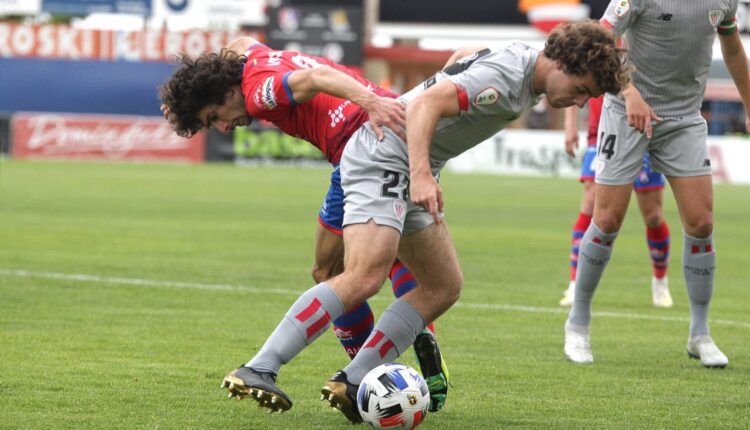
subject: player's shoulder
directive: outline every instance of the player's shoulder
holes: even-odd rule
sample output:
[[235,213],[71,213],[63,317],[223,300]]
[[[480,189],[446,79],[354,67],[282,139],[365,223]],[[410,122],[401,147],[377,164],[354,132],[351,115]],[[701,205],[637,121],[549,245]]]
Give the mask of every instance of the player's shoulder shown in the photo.
[[519,41],[512,41],[502,46],[490,49],[487,55],[481,58],[480,61],[496,67],[515,69],[519,68],[524,69],[530,61],[534,60],[538,51],[525,42]]
[[538,57],[538,51],[526,43],[519,41],[515,41],[505,45],[491,50],[482,60],[480,64],[487,68],[491,73],[492,79],[496,80],[508,90],[512,93],[519,92],[524,83],[527,75]]

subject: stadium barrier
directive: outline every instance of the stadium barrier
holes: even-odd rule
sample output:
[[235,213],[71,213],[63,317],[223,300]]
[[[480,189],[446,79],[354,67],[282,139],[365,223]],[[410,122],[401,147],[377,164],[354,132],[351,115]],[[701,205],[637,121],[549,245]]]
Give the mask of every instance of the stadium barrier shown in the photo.
[[[133,161],[183,162],[221,161],[253,165],[325,164],[322,154],[309,143],[285,134],[264,121],[256,121],[252,126],[239,128],[229,135],[223,135],[215,131],[203,132],[189,139],[176,136],[167,122],[162,117],[119,115],[94,115],[22,112],[10,116],[10,137],[8,137],[8,120],[0,121],[0,144],[7,153],[8,147],[2,143],[11,142],[10,155],[19,158],[40,158]],[[564,150],[564,135],[562,131],[509,129],[497,134],[448,163],[448,169],[454,172],[575,178],[579,176],[582,154],[585,150],[585,133],[581,133],[578,157],[569,157]],[[750,170],[745,168],[750,156],[750,138],[737,136],[708,136],[708,145],[715,182],[750,185]]]
[[205,133],[200,133],[189,139],[182,138],[176,135],[168,123],[162,117],[153,117],[118,115],[93,115],[21,112],[13,115],[11,121],[11,155],[16,158],[26,158],[131,161],[145,161],[199,163],[205,159]]
[[[578,156],[574,158],[567,155],[564,150],[564,135],[562,131],[533,130],[522,130],[515,129],[502,131],[448,163],[448,169],[455,172],[467,173],[471,172],[514,175],[566,177],[579,177],[582,154],[585,150],[585,134],[581,132],[579,152]],[[736,136],[709,136],[708,143],[715,182],[750,185],[750,171],[744,167],[750,160],[750,138]]]

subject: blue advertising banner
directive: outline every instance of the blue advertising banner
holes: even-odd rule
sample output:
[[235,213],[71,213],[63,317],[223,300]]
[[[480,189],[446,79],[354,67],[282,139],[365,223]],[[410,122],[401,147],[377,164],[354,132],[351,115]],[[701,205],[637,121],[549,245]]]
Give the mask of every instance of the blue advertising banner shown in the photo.
[[42,10],[49,13],[59,15],[68,15],[72,16],[87,15],[91,13],[115,13],[132,14],[146,16],[150,16],[152,9],[151,0],[42,0]]

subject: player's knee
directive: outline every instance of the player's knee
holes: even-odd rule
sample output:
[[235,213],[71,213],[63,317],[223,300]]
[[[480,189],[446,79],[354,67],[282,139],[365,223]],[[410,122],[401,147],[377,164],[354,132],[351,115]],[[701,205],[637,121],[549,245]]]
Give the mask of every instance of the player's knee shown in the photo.
[[450,282],[446,283],[446,286],[443,290],[444,294],[443,295],[444,304],[449,307],[456,303],[459,299],[461,294],[463,283],[463,278],[462,273],[459,272],[453,276]]
[[318,283],[323,282],[330,279],[339,274],[343,271],[343,266],[340,264],[332,264],[320,263],[316,261],[313,266],[311,274],[315,282]]
[[687,234],[693,237],[700,238],[705,238],[711,235],[713,230],[713,222],[711,214],[694,219],[686,220],[684,228]]
[[594,223],[598,229],[604,233],[613,233],[618,232],[620,228],[622,223],[622,218],[613,213],[603,211],[595,215]]
[[647,227],[651,229],[656,229],[661,225],[663,221],[663,217],[661,211],[656,211],[648,213],[644,216],[644,220]]
[[352,278],[352,280],[349,284],[354,289],[353,293],[357,300],[362,302],[377,294],[384,282],[386,276],[376,273],[364,273]]

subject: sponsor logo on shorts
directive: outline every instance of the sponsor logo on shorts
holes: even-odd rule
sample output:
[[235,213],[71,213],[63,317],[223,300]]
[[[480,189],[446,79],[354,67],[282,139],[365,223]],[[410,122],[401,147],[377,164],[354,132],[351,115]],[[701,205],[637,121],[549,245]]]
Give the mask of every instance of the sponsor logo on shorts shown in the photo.
[[595,174],[598,175],[604,170],[605,166],[605,161],[601,159],[597,159],[596,161],[595,168]]
[[400,200],[394,200],[393,203],[393,208],[394,212],[398,219],[403,219],[405,215],[406,211],[406,204],[404,201]]
[[708,16],[710,24],[715,28],[717,27],[722,20],[724,13],[722,10],[718,10],[712,9],[713,10],[709,10],[709,12]]
[[274,109],[277,105],[276,96],[274,92],[274,77],[272,76],[267,78],[266,78],[262,85],[259,87],[254,96],[254,101],[258,107],[268,110]]
[[490,87],[483,90],[476,95],[474,101],[475,105],[491,105],[495,103],[499,100],[499,92],[494,88]]
[[628,12],[630,7],[629,2],[628,0],[621,0],[617,5],[615,8],[614,12],[617,17],[621,17]]

